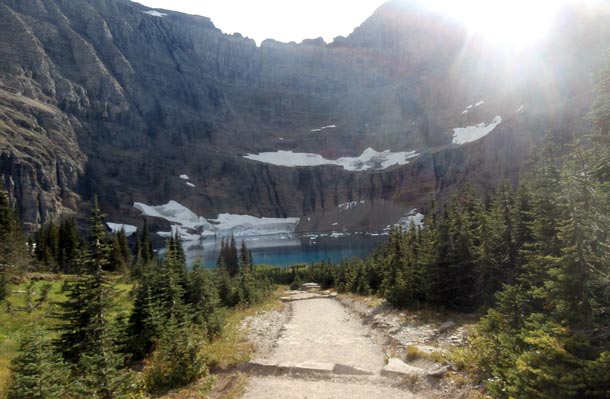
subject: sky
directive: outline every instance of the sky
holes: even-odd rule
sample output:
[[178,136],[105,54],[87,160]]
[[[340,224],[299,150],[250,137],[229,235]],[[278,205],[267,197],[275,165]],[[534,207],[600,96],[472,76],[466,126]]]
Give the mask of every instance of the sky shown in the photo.
[[332,41],[337,35],[347,36],[358,26],[368,18],[386,0],[308,0],[304,1],[288,0],[136,0],[137,2],[150,7],[166,9],[210,17],[217,28],[228,34],[239,32],[244,36],[252,38],[259,44],[264,40],[270,38],[284,42],[296,41],[301,43],[302,39],[323,37],[327,43]]

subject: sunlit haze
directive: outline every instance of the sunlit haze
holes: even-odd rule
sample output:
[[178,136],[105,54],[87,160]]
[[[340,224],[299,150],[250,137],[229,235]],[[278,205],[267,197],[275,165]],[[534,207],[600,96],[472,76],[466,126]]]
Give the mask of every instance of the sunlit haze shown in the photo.
[[264,40],[270,38],[280,41],[287,42],[293,41],[300,42],[304,39],[322,37],[329,43],[338,35],[347,36],[359,25],[374,12],[377,7],[385,2],[384,0],[313,0],[303,1],[281,0],[136,0],[140,3],[150,7],[167,9],[210,17],[215,25],[224,32],[229,34],[238,32],[245,36],[252,38],[259,44]]
[[519,46],[534,44],[547,35],[550,30],[559,10],[569,3],[581,3],[590,2],[590,0],[461,0],[428,0],[427,4],[446,13],[464,24],[472,34],[479,34],[491,41],[506,45]]
[[[242,0],[136,0],[144,5],[155,8],[162,8],[210,17],[216,26],[224,32],[230,34],[236,32],[254,39],[259,44],[264,40],[270,38],[285,42],[294,41],[299,42],[304,39],[322,37],[329,43],[338,35],[347,36],[382,4],[385,0],[311,0],[307,1],[273,0],[248,1]],[[591,2],[597,0],[421,0],[425,4],[445,13],[463,23],[472,34],[479,34],[494,42],[507,45],[520,46],[535,43],[548,33],[558,10],[567,2]]]

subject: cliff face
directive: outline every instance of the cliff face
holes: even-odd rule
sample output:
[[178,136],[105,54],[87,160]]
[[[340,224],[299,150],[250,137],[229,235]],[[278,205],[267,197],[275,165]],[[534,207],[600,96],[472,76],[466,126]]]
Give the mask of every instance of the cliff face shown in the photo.
[[[581,119],[592,100],[596,73],[610,38],[609,15],[599,10],[566,11],[555,38],[529,53],[508,54],[469,37],[463,28],[448,19],[416,6],[414,2],[394,1],[382,7],[350,36],[328,44],[313,40],[296,45],[267,41],[260,46],[240,36],[222,34],[209,19],[161,10],[156,17],[149,9],[125,0],[0,0],[0,151],[0,172],[12,197],[19,203],[23,220],[33,225],[76,210],[79,198],[87,200],[96,192],[111,217],[127,221],[135,215],[131,207],[134,201],[157,204],[175,200],[208,217],[224,212],[271,216],[317,215],[319,219],[342,203],[360,199],[409,209],[419,206],[432,192],[442,196],[466,179],[484,187],[504,177],[514,177],[536,142],[549,130],[561,135],[584,130]],[[281,150],[316,153],[331,159],[358,155],[369,146],[379,151],[417,151],[420,155],[408,164],[377,171],[351,172],[334,165],[292,169],[243,159],[245,154]],[[462,146],[452,144],[453,128],[489,123],[497,114],[503,121],[488,137]],[[187,173],[195,187],[188,186],[178,175]],[[481,100],[485,104],[463,111]]]

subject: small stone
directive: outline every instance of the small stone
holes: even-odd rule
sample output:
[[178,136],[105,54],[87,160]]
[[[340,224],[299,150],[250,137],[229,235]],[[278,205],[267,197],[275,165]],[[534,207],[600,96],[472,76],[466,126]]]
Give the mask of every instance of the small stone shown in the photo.
[[427,374],[427,371],[421,368],[408,365],[401,360],[396,358],[390,358],[387,365],[383,367],[381,371],[381,375],[389,377],[392,376],[423,376]]
[[450,320],[440,325],[437,330],[439,333],[443,333],[454,327],[456,323],[454,321]]

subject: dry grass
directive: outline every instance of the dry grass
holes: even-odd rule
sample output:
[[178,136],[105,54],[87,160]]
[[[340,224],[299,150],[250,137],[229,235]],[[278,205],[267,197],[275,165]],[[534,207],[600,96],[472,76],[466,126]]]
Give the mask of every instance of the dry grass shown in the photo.
[[355,301],[362,303],[372,308],[378,307],[383,305],[387,302],[383,298],[376,296],[363,296],[351,293],[343,293],[340,295]]

